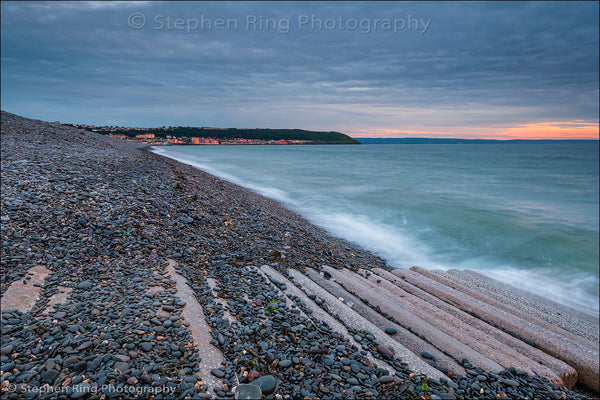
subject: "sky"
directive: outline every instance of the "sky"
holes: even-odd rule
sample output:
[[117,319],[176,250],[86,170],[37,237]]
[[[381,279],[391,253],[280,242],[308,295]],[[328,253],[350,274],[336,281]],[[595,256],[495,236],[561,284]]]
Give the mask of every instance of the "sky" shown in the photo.
[[146,127],[171,126],[202,126],[248,128],[295,128],[343,132],[354,137],[449,137],[509,139],[599,139],[599,2],[157,2],[1,2],[1,109],[30,118],[67,123]]

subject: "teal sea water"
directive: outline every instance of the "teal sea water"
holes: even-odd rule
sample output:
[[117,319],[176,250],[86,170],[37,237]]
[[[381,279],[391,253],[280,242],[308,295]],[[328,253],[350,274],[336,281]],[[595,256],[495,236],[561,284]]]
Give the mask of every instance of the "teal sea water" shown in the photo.
[[469,144],[407,144],[328,146],[175,146],[155,148],[156,152],[176,159],[274,199],[337,236],[344,238],[380,255],[393,267],[406,268],[416,265],[432,269],[471,269],[597,316],[599,307],[599,149],[596,141],[571,143]]

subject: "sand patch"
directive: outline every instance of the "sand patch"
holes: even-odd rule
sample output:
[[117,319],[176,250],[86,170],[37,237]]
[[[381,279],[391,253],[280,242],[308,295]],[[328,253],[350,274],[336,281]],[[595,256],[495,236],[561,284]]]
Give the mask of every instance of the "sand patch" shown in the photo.
[[[26,276],[30,277],[29,281],[24,278],[17,281],[13,282],[5,292],[1,299],[1,310],[7,310],[16,309],[21,312],[26,312],[30,311],[39,299],[39,294],[42,288],[38,286],[34,286],[36,283],[40,285],[44,283],[45,278],[52,272],[43,266],[39,265],[29,269]],[[23,283],[24,280],[28,283]]]

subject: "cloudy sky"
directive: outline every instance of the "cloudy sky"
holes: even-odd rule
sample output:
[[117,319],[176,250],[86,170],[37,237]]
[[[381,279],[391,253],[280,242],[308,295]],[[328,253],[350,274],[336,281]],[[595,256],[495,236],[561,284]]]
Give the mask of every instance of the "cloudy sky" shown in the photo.
[[285,2],[196,2],[1,2],[1,109],[32,118],[85,124],[154,127],[161,125],[293,128],[340,131],[358,137],[571,138],[598,138],[599,36],[598,2],[473,2],[448,3],[376,2]]

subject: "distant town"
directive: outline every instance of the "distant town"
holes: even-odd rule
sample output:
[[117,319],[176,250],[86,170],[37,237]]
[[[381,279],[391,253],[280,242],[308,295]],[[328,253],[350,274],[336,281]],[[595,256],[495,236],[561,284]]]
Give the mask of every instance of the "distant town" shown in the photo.
[[279,129],[259,128],[249,129],[202,127],[168,127],[150,128],[107,126],[100,126],[81,124],[62,124],[86,130],[129,141],[136,141],[155,146],[174,145],[293,145],[316,144],[359,144],[359,142],[344,134],[337,132],[319,132],[296,129]]

